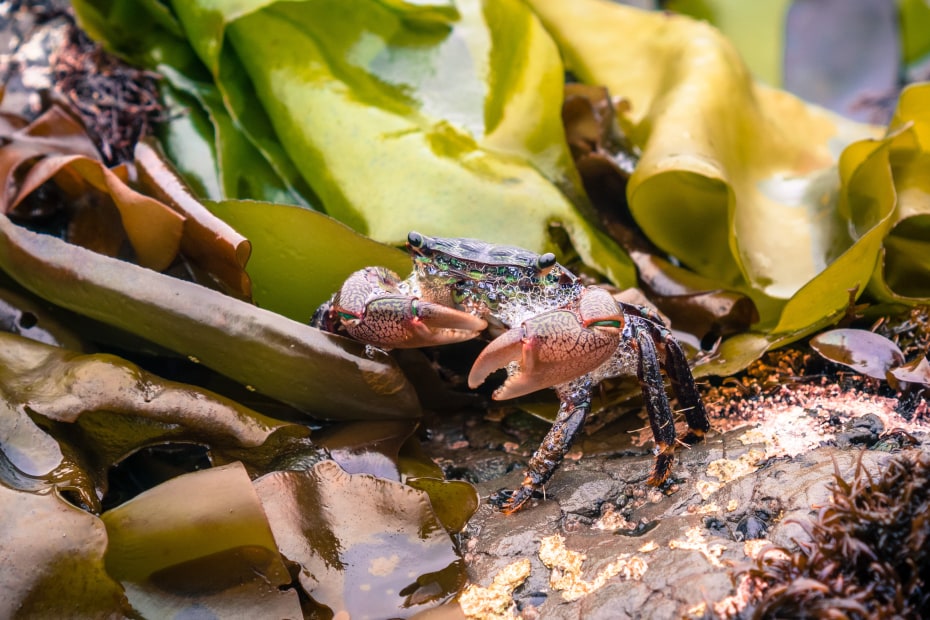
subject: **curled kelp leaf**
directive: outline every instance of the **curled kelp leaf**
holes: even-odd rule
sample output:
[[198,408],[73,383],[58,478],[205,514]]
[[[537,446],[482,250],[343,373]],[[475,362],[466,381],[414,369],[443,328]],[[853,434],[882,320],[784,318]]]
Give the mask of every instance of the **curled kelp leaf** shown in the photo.
[[0,216],[0,267],[28,290],[61,306],[125,330],[197,360],[220,373],[310,414],[337,419],[404,418],[419,414],[415,394],[393,362],[381,351],[367,356],[363,346],[303,325],[192,283],[180,281],[137,266],[96,254],[47,235],[32,233]]
[[110,541],[106,553],[106,570],[124,585],[130,604],[145,617],[197,615],[208,613],[214,617],[259,617],[298,618],[302,616],[296,591],[279,589],[291,581],[251,481],[241,464],[235,463],[176,477],[101,515]]
[[[299,583],[310,598],[333,614],[343,614],[349,617],[407,617],[436,605],[456,592],[465,582],[464,566],[448,533],[434,513],[427,494],[403,484],[362,474],[349,475],[332,461],[323,461],[308,472],[276,472],[255,480],[255,486],[283,555],[300,564]],[[312,505],[318,510],[306,510]]]
[[195,198],[186,184],[165,159],[157,145],[144,141],[137,144],[134,154],[139,186],[147,194],[156,198],[184,216],[184,235],[181,240],[181,250],[190,261],[204,270],[229,293],[244,299],[251,299],[251,283],[245,270],[251,251],[251,244],[245,237],[214,215]]
[[244,299],[250,299],[250,283],[244,269],[250,253],[248,241],[214,216],[199,203],[154,147],[142,142],[136,151],[137,163],[130,169],[124,164],[109,169],[101,162],[82,125],[60,106],[54,105],[30,125],[9,114],[0,130],[4,143],[0,148],[0,179],[6,182],[1,209],[24,224],[63,236],[70,242],[106,255],[133,261],[156,270],[164,270],[174,262],[180,250],[194,275],[222,288],[228,293]]
[[856,329],[834,329],[819,334],[811,339],[810,344],[820,355],[829,360],[848,367],[863,375],[880,380],[886,380],[891,369],[902,365],[905,360],[900,348],[893,342],[883,336],[866,330]]
[[91,618],[132,617],[132,612],[119,583],[108,574],[104,566],[104,554],[107,548],[107,532],[100,519],[67,503],[54,492],[39,494],[14,490],[0,482],[0,521],[3,525],[3,534],[0,538],[0,587],[4,593],[0,600],[0,616],[7,618],[55,618],[74,617]]
[[53,105],[30,123],[17,115],[5,114],[0,125],[0,137],[3,143],[0,154],[0,211],[7,212],[18,189],[17,179],[20,174],[20,169],[36,159],[52,154],[70,154],[81,155],[93,159],[99,159],[100,155],[81,123],[60,105]]
[[750,297],[736,291],[724,289],[719,281],[703,277],[662,257],[655,247],[643,237],[627,208],[626,187],[640,154],[619,125],[616,113],[629,112],[629,103],[625,101],[615,102],[605,88],[578,84],[568,84],[562,113],[568,143],[586,190],[599,213],[605,230],[627,251],[637,268],[640,285],[649,298],[672,322],[674,329],[692,334],[697,342],[708,341],[745,331],[760,318]]
[[926,357],[922,356],[890,370],[890,374],[904,387],[911,385],[922,386],[923,389],[930,388],[930,362]]
[[902,92],[886,141],[890,143],[892,151],[888,157],[895,189],[896,205],[891,221],[891,226],[870,284],[870,292],[880,299],[903,303],[927,303],[930,298],[930,176],[926,172],[930,166],[930,119],[925,111],[930,107],[930,85],[911,85]]
[[[121,226],[92,227],[95,233],[86,237],[78,235],[75,242],[88,238],[96,251],[107,247],[118,249],[123,235],[128,238],[139,265],[162,271],[175,259],[179,249],[184,218],[161,203],[130,188],[119,172],[106,167],[102,162],[79,155],[54,155],[47,156],[31,167],[22,182],[10,209],[15,210],[18,204],[49,180],[53,180],[69,201],[76,202],[80,199],[84,209],[94,209],[93,199],[86,203],[89,194],[96,194],[95,199],[103,202],[102,208],[112,205],[118,212]],[[108,233],[117,236],[112,243],[101,243],[98,236]]]
[[[907,363],[894,368],[889,371],[892,377],[897,381],[899,386],[902,391],[907,391],[912,390],[916,393],[922,393],[926,396],[930,387],[930,362],[928,362],[926,357],[922,356]],[[888,381],[893,384],[893,381]]]

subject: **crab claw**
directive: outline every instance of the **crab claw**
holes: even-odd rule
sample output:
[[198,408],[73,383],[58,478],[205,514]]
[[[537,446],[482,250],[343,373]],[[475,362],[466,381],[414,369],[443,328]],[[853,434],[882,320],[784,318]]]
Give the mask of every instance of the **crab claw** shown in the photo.
[[[502,400],[524,395],[545,388],[562,384],[590,372],[608,360],[620,344],[623,316],[610,295],[602,289],[590,289],[582,297],[576,309],[561,309],[551,310],[526,320],[523,324],[504,333],[489,344],[477,358],[469,374],[468,383],[473,388],[483,383],[489,374],[500,368],[509,367],[510,376],[493,394],[494,400]],[[518,362],[517,368],[510,366],[512,362]]]
[[399,280],[395,274],[383,268],[368,268],[352,274],[332,301],[332,312],[346,332],[356,340],[386,349],[399,348],[411,348],[447,344],[464,341],[475,337],[488,326],[485,320],[460,310],[421,300],[416,297],[402,294],[398,289]]
[[343,323],[348,333],[357,340],[386,349],[431,346],[460,342],[474,338],[487,327],[486,321],[465,312],[437,304],[422,301],[414,297],[398,296],[383,296],[370,301],[361,315],[357,317],[347,317],[343,313]]

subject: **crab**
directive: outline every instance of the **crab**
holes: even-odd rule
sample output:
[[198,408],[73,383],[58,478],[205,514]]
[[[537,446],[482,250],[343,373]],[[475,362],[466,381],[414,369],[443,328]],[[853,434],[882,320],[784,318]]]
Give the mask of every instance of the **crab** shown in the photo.
[[492,394],[494,400],[512,399],[545,388],[554,388],[561,403],[555,422],[531,458],[521,487],[499,496],[498,506],[507,514],[518,510],[552,477],[590,413],[593,389],[604,379],[625,374],[638,376],[655,442],[655,464],[647,482],[657,487],[669,479],[677,441],[673,413],[665,388],[664,369],[689,428],[681,441],[689,444],[701,440],[710,426],[683,349],[658,314],[649,308],[617,301],[604,287],[586,286],[550,253],[539,254],[523,249],[464,238],[434,238],[410,231],[406,246],[413,259],[414,271],[405,280],[384,267],[368,267],[352,274],[338,292],[317,310],[310,324],[385,350],[447,344],[473,339],[485,332],[495,336],[476,358],[468,377],[469,388],[479,387],[492,372],[506,367],[508,377]]

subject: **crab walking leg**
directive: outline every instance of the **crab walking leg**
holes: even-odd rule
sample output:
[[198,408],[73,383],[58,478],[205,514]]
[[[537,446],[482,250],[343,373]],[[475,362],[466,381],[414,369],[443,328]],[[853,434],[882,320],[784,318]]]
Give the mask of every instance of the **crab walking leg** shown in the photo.
[[619,301],[616,301],[617,305],[629,319],[643,319],[655,325],[656,328],[663,328],[667,333],[668,329],[664,320],[656,311],[648,307]]
[[630,315],[630,320],[636,329],[648,331],[656,345],[662,347],[665,352],[664,368],[668,376],[679,405],[685,416],[689,431],[683,439],[685,443],[696,443],[702,440],[710,426],[704,405],[696,386],[683,350],[669,329],[655,319],[648,318],[644,313],[639,316]]
[[649,485],[660,486],[669,476],[673,462],[676,435],[673,416],[666,392],[655,343],[649,329],[631,317],[631,328],[634,334],[634,344],[639,349],[637,372],[656,445],[654,450],[656,458],[654,469],[647,482]]
[[585,419],[591,408],[592,387],[589,381],[584,381],[579,385],[573,382],[557,389],[561,402],[557,418],[529,462],[522,486],[513,493],[500,509],[506,514],[511,514],[517,511],[532,497],[533,493],[544,485],[558,468],[569,449],[573,440],[583,426]]
[[689,430],[688,434],[683,438],[683,442],[691,444],[701,441],[710,428],[710,423],[701,397],[696,386],[685,355],[680,346],[670,333],[665,338],[666,359],[665,365],[673,390],[677,397],[679,405],[683,410]]

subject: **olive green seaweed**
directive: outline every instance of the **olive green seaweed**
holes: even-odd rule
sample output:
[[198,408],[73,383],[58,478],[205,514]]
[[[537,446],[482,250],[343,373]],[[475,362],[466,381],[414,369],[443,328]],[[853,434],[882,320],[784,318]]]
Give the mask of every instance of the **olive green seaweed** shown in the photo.
[[400,370],[383,352],[366,351],[364,346],[318,330],[203,287],[88,251],[50,236],[33,233],[17,226],[4,216],[0,218],[0,267],[23,287],[56,304],[147,339],[201,363],[260,392],[322,418],[351,419],[416,416],[420,410],[415,395]]
[[[447,3],[382,2],[365,0],[350,5],[342,2],[179,2],[173,5],[179,28],[189,36],[188,43],[164,32],[130,46],[117,31],[126,26],[124,2],[78,2],[74,5],[82,24],[117,51],[157,69],[151,49],[169,44],[195,51],[202,69],[209,70],[233,123],[278,171],[294,166],[312,190],[316,207],[378,241],[398,245],[412,228],[438,235],[467,236],[544,251],[553,249],[547,230],[552,223],[564,227],[582,257],[618,285],[629,286],[636,280],[631,262],[618,246],[580,213],[591,213],[565,143],[560,114],[564,72],[556,48],[533,14],[518,0],[456,2],[454,14]],[[174,79],[173,86],[196,96],[191,84]]]

